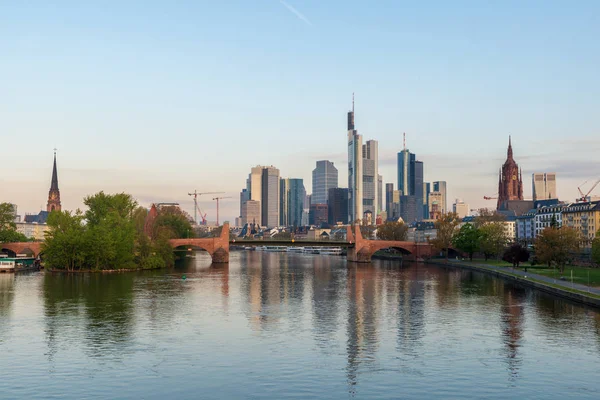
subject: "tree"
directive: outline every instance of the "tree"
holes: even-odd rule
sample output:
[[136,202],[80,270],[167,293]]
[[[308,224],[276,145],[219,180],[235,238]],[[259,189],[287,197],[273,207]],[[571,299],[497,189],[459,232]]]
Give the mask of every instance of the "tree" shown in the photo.
[[16,230],[16,225],[14,219],[14,212],[13,205],[9,203],[0,203],[0,231],[11,230]]
[[505,215],[501,214],[496,210],[492,210],[485,208],[480,208],[478,211],[478,215],[474,219],[474,227],[478,228],[489,223],[506,221]]
[[579,232],[573,228],[564,226],[560,228],[547,227],[535,238],[535,247],[536,257],[542,262],[546,263],[551,267],[553,262],[559,269],[560,273],[563,273],[565,265],[572,260],[574,253],[578,250],[580,241]]
[[472,261],[474,253],[479,250],[481,237],[481,231],[473,225],[468,223],[463,225],[454,236],[452,240],[453,245],[458,249],[469,255],[469,259]]
[[592,250],[591,257],[593,262],[597,264],[600,264],[600,229],[596,235],[596,236],[592,242]]
[[530,254],[528,250],[519,243],[513,243],[504,253],[502,260],[513,264],[513,268],[518,268],[520,263],[528,261]]
[[377,227],[372,225],[360,225],[360,227],[361,235],[366,239],[372,239],[373,235],[374,232]]
[[11,229],[3,229],[5,230],[0,230],[0,243],[22,242],[26,242],[30,240],[23,234],[15,230]]
[[376,237],[381,240],[400,241],[405,241],[407,237],[408,226],[402,222],[393,221],[389,221],[377,226]]
[[47,222],[50,229],[46,234],[45,240],[42,244],[42,250],[47,267],[51,268],[66,269],[70,271],[81,268],[90,267],[87,263],[89,247],[87,243],[86,227],[83,222],[84,218],[82,212],[78,210],[74,213],[67,211],[55,211],[49,214]]
[[164,230],[167,235],[171,238],[181,238],[194,237],[194,232],[190,222],[186,216],[179,207],[171,206],[161,207],[154,222],[155,235],[157,230]]
[[479,229],[481,233],[480,245],[480,249],[483,254],[486,261],[490,258],[498,255],[503,251],[507,244],[509,239],[503,222],[488,222],[481,226]]
[[446,259],[448,259],[448,249],[452,244],[452,240],[460,223],[460,219],[456,213],[448,213],[442,215],[435,223],[435,227],[437,231],[437,235],[435,239],[430,239],[429,241],[437,250],[444,251]]

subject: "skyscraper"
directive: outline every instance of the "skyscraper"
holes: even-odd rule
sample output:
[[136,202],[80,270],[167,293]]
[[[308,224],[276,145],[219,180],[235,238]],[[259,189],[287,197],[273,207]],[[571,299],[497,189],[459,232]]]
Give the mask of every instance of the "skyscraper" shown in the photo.
[[378,142],[375,140],[369,140],[362,146],[363,166],[363,198],[362,202],[363,206],[363,214],[371,211],[373,221],[378,213],[378,209],[377,207],[379,203],[378,196],[379,189],[378,185],[379,181],[378,166]]
[[279,170],[272,166],[262,168],[262,178],[261,187],[262,191],[261,206],[261,210],[262,226],[275,227],[279,224],[280,200],[280,183]]
[[378,201],[377,205],[378,213],[380,213],[385,210],[384,209],[383,203],[384,199],[383,194],[383,179],[382,175],[378,175],[378,186],[377,184]]
[[447,212],[447,185],[445,181],[437,181],[433,182],[433,192],[439,192],[441,197],[441,201],[439,205],[440,211],[443,214]]
[[242,209],[243,205],[246,201],[250,200],[250,192],[247,187],[240,192],[240,217],[242,214]]
[[330,225],[335,225],[339,223],[344,224],[348,223],[348,188],[330,188],[328,196],[328,221]]
[[385,188],[386,186],[386,205],[385,210],[389,219],[392,215],[392,209],[393,197],[394,187],[393,183],[386,183]]
[[60,211],[61,209],[60,191],[59,191],[57,174],[56,153],[55,151],[54,154],[53,170],[52,174],[51,183],[47,204],[47,212],[56,211]]
[[312,204],[327,204],[327,198],[329,189],[338,187],[338,172],[333,163],[327,160],[316,161],[316,167],[312,172]]
[[259,214],[256,223],[260,225],[262,222],[262,176],[263,166],[257,166],[252,168],[247,181],[247,189],[249,192],[249,200],[258,201],[261,206],[259,209]]
[[281,179],[280,186],[281,197],[280,206],[280,225],[285,226],[292,226],[297,227],[302,225],[302,218],[306,193],[305,188],[303,183],[303,179]]
[[430,217],[430,210],[429,195],[431,191],[431,183],[427,182],[423,182],[423,219],[429,219]]
[[353,97],[352,111],[348,112],[348,130],[347,134],[348,152],[348,211],[349,215],[348,218],[350,224],[363,218],[363,161],[362,136],[355,130],[354,115],[354,99]]
[[558,198],[556,188],[556,173],[533,173],[532,176],[532,196],[534,201],[539,200],[551,199]]

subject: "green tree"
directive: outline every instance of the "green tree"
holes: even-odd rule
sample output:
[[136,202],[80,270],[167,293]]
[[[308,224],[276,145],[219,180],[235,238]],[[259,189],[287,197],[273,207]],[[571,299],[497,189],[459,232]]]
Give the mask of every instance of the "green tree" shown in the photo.
[[452,239],[453,246],[460,250],[469,255],[469,258],[472,262],[473,255],[480,247],[481,236],[481,231],[472,224],[468,223],[460,228],[456,233]]
[[436,238],[429,240],[430,244],[440,251],[444,251],[446,259],[448,259],[448,250],[452,245],[452,241],[460,223],[460,219],[456,213],[448,213],[442,215],[435,223],[435,227],[437,231]]
[[512,264],[514,268],[518,268],[521,262],[525,262],[529,260],[530,254],[528,250],[519,243],[513,243],[504,253],[503,260]]
[[558,267],[560,272],[563,273],[565,265],[572,260],[574,253],[578,250],[580,241],[579,232],[573,228],[564,226],[560,228],[547,227],[536,237],[535,246],[536,257],[542,262],[546,263],[551,267],[553,263]]
[[181,238],[194,237],[194,232],[191,223],[179,207],[171,206],[161,207],[158,213],[158,215],[154,222],[154,230],[163,230],[171,238]]
[[25,235],[12,229],[3,229],[5,230],[0,230],[0,243],[25,242],[30,241]]
[[481,233],[480,246],[480,250],[484,255],[486,261],[490,258],[501,254],[507,244],[509,239],[503,222],[489,222],[482,225],[479,229]]
[[14,219],[14,212],[12,204],[4,202],[6,203],[0,203],[0,231],[11,230],[16,230],[16,225]]
[[408,226],[402,222],[393,221],[389,221],[377,226],[376,237],[381,240],[400,241],[405,241],[407,238]]
[[600,264],[600,230],[599,230],[596,235],[596,236],[592,242],[592,250],[591,257],[593,262],[597,264]]
[[89,247],[87,242],[86,227],[83,222],[85,216],[78,210],[74,213],[67,211],[56,211],[49,214],[47,222],[50,229],[46,234],[45,240],[42,244],[42,249],[46,266],[50,268],[73,270],[88,267],[86,260],[88,256]]

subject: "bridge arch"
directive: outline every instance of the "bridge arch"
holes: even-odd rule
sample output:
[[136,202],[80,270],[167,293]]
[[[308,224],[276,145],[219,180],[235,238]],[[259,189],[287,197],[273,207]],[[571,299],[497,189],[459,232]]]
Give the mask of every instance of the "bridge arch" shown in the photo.
[[229,224],[225,223],[222,227],[221,233],[219,237],[209,238],[197,238],[175,239],[170,240],[171,247],[175,250],[183,246],[199,248],[207,251],[211,256],[213,263],[229,263]]
[[41,242],[15,242],[13,243],[6,243],[0,244],[0,252],[5,252],[10,256],[15,256],[18,254],[27,254],[31,256],[36,257],[41,253]]

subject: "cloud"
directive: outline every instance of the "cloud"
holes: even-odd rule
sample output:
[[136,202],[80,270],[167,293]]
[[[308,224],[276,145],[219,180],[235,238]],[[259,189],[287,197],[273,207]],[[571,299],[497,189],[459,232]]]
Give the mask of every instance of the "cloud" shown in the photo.
[[280,0],[280,3],[299,18],[301,20],[307,24],[311,26],[312,26],[312,24],[305,16],[292,6],[286,2],[282,0]]

